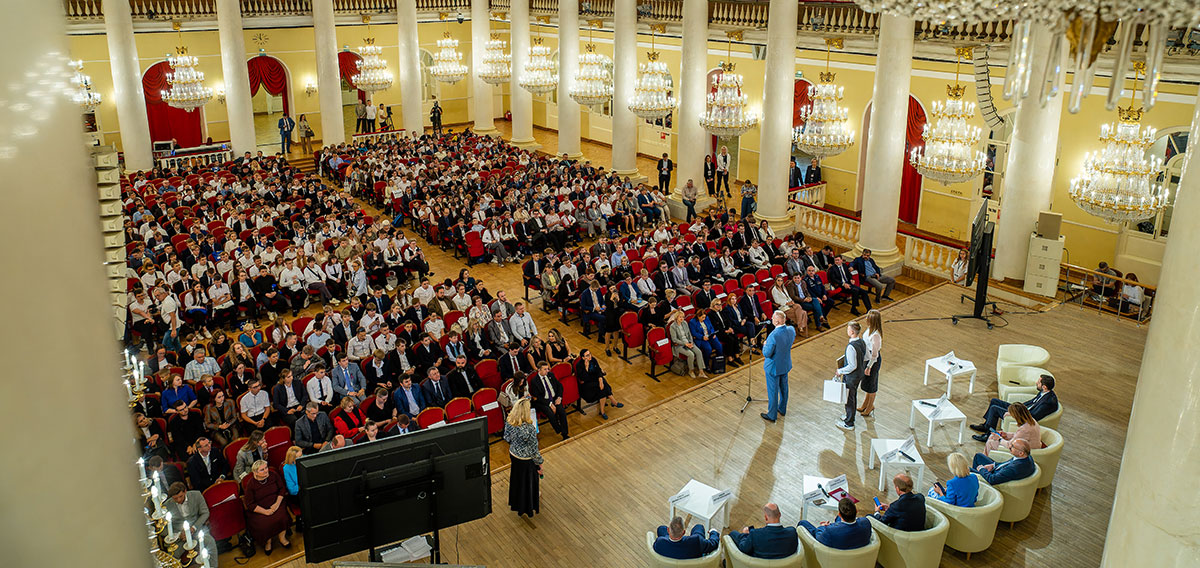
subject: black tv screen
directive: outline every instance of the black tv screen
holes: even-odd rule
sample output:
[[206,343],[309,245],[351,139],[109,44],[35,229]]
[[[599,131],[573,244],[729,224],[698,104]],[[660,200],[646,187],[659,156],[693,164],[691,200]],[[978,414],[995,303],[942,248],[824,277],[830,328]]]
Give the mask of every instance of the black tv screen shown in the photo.
[[968,265],[967,276],[965,285],[969,287],[973,285],[975,277],[983,267],[986,272],[985,256],[990,260],[992,236],[995,224],[988,219],[988,210],[989,198],[985,197],[978,211],[972,226],[972,235],[968,253]]
[[296,463],[301,507],[306,524],[305,541],[306,562],[316,563],[396,542],[411,537],[484,517],[491,512],[490,463],[486,419],[481,417],[300,458]]

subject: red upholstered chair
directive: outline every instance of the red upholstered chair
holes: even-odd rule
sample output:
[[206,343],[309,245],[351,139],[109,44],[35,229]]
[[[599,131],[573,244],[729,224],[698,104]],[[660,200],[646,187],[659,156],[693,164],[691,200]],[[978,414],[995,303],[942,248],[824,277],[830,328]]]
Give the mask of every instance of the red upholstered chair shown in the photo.
[[417,419],[418,426],[422,429],[428,428],[434,424],[445,421],[445,414],[442,408],[434,407],[429,407],[418,414]]
[[623,352],[621,358],[627,362],[631,361],[630,352],[631,347],[635,352],[632,358],[636,358],[645,354],[645,328],[638,320],[636,312],[628,312],[620,316],[621,334],[624,345]]
[[467,248],[468,266],[475,264],[479,262],[483,262],[486,255],[486,251],[480,235],[478,231],[468,231],[464,237],[465,243]]
[[564,408],[574,404],[581,414],[585,414],[582,408],[579,390],[578,381],[572,373],[564,377],[558,377],[563,389],[562,402]]
[[298,317],[291,324],[291,330],[296,334],[298,338],[302,337],[309,324],[312,322],[313,318],[309,317]]
[[657,382],[661,382],[658,377],[667,372],[674,358],[670,341],[664,328],[655,326],[650,328],[646,335],[646,350],[651,359],[651,370],[646,374]]
[[456,397],[447,403],[445,412],[447,422],[456,422],[470,419],[475,417],[471,399],[463,397]]
[[236,460],[237,454],[244,445],[249,441],[249,437],[242,437],[234,440],[227,445],[223,450],[227,462],[231,468],[236,464]]
[[498,362],[494,359],[484,359],[475,365],[475,369],[481,380],[484,386],[495,389],[499,389],[503,380],[498,369]]
[[760,288],[768,287],[774,280],[770,270],[764,268],[756,271],[755,276],[759,284]]
[[268,428],[264,433],[264,438],[268,446],[268,464],[273,467],[280,467],[286,455],[288,449],[292,444],[292,433],[289,427],[285,425]]
[[240,533],[245,529],[245,513],[242,501],[238,496],[239,486],[235,481],[225,480],[216,483],[204,490],[202,494],[209,509],[210,515],[209,519],[210,535],[217,540],[224,540]]
[[749,286],[757,281],[756,275],[751,273],[746,273],[741,276],[740,281],[741,287],[744,289],[748,289]]
[[498,392],[494,389],[485,387],[478,390],[472,397],[472,403],[476,413],[486,417],[487,421],[489,434],[496,434],[503,431],[505,416],[497,400]]

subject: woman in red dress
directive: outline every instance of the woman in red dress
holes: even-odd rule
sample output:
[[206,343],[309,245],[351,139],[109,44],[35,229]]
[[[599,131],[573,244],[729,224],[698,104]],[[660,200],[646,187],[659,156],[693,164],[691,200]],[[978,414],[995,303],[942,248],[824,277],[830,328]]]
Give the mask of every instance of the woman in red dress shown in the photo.
[[248,532],[255,541],[262,544],[267,555],[272,554],[272,538],[277,536],[280,543],[284,548],[291,548],[291,543],[286,538],[286,532],[290,524],[291,520],[284,501],[286,486],[282,477],[269,469],[266,461],[258,460],[251,466],[251,475],[245,477],[242,482],[243,496],[246,512],[246,523]]

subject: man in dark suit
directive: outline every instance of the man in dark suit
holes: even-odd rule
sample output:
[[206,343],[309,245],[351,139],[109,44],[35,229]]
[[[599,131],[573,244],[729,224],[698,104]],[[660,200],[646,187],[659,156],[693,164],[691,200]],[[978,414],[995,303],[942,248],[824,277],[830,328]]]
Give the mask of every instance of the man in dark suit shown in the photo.
[[426,408],[426,405],[422,391],[420,387],[414,384],[411,376],[405,376],[400,380],[400,384],[393,394],[396,406],[399,411],[411,418],[415,418],[420,412]]
[[832,264],[826,272],[831,290],[839,290],[850,295],[851,303],[851,314],[858,316],[862,313],[857,309],[860,301],[868,311],[873,308],[867,291],[854,285],[850,271],[841,256],[834,256]]
[[668,158],[668,154],[664,152],[661,159],[656,163],[656,170],[658,173],[658,190],[664,194],[670,191],[670,182],[672,173],[674,169],[674,163]]
[[799,545],[796,529],[790,526],[782,526],[780,522],[781,513],[777,505],[773,503],[769,503],[763,507],[763,512],[766,526],[760,528],[746,527],[739,532],[731,532],[730,536],[741,552],[752,557],[766,559],[774,559],[785,558],[796,553]]
[[426,334],[420,338],[420,342],[414,346],[413,351],[414,366],[421,372],[426,372],[432,368],[441,367],[443,360],[442,352],[439,346],[434,345],[431,335]]
[[580,300],[581,322],[585,330],[589,330],[592,323],[596,324],[599,335],[598,340],[603,344],[605,336],[605,312],[607,308],[606,301],[600,290],[600,285],[598,281],[592,281],[588,289],[581,294]]
[[[1055,379],[1049,375],[1041,375],[1036,383],[1038,394],[1024,403],[1035,420],[1041,420],[1058,409],[1059,404],[1054,389]],[[996,429],[1001,421],[1007,414],[1010,403],[993,398],[984,416],[984,421],[979,424],[971,424],[970,428],[981,433],[972,437],[978,441],[985,442],[991,430]]]
[[838,502],[838,518],[830,522],[824,522],[818,527],[805,520],[800,521],[799,527],[809,531],[819,543],[831,548],[842,550],[849,550],[867,546],[870,542],[873,529],[866,518],[857,518],[857,513],[854,503],[849,499],[844,499]]
[[890,294],[896,283],[893,277],[883,274],[876,262],[872,258],[872,250],[864,249],[861,256],[852,261],[852,267],[859,275],[860,283],[864,288],[869,287],[876,289],[875,302],[880,303],[882,297],[892,301]]
[[230,467],[220,452],[213,452],[211,442],[208,438],[202,437],[195,442],[196,452],[191,455],[187,461],[187,469],[192,487],[201,492],[216,482],[230,477]]
[[357,325],[353,317],[351,317],[347,309],[342,316],[342,323],[334,328],[333,334],[333,338],[336,344],[340,346],[344,349],[350,339],[355,337],[357,333]]
[[1029,452],[1029,445],[1024,439],[1014,439],[1011,443],[1010,449],[1013,459],[1002,462],[996,462],[983,453],[977,453],[974,457],[971,472],[976,473],[988,483],[993,486],[1003,483],[1028,478],[1036,472],[1036,466]]
[[448,381],[443,381],[440,372],[435,366],[427,370],[428,380],[422,383],[421,389],[427,405],[431,407],[443,407],[453,398]]
[[482,381],[475,370],[467,365],[467,359],[464,354],[455,358],[455,366],[448,374],[447,378],[450,384],[451,391],[455,397],[461,397],[470,398],[476,391],[482,387]]
[[698,310],[708,309],[716,298],[716,294],[713,290],[711,281],[706,280],[702,284],[700,290],[695,293],[694,300],[695,305]]
[[560,382],[550,371],[550,367],[547,362],[543,362],[539,365],[538,374],[528,378],[529,392],[533,406],[539,414],[548,418],[555,432],[560,434],[564,440],[569,438],[568,428],[565,410],[562,403],[563,388]]
[[805,185],[804,172],[797,164],[796,158],[793,156],[790,161],[789,170],[789,188],[796,188]]
[[827,329],[831,329],[830,325],[824,315],[833,308],[833,301],[829,297],[824,285],[817,273],[817,268],[811,265],[806,268],[806,273],[803,279],[804,287],[810,296],[812,304],[814,308],[820,307],[820,310],[813,309],[818,318],[819,325]]
[[321,411],[318,403],[310,401],[306,406],[304,416],[297,420],[293,429],[294,444],[302,448],[305,455],[316,453],[326,446],[336,433],[333,425],[327,414]]
[[819,183],[822,179],[820,165],[817,159],[812,159],[805,172],[804,181],[804,185]]
[[907,532],[921,531],[925,529],[926,512],[924,495],[914,493],[912,479],[906,473],[899,473],[893,479],[898,496],[895,501],[877,506],[874,517],[890,527]]
[[296,421],[303,415],[305,407],[309,401],[307,390],[304,386],[294,380],[294,373],[289,369],[282,369],[280,373],[279,381],[272,389],[270,397],[275,415],[279,416],[286,425],[294,430]]
[[498,361],[498,368],[501,378],[505,380],[512,379],[519,373],[523,375],[527,375],[533,371],[526,357],[522,356],[520,352],[520,343],[515,341],[507,345],[508,353],[500,357]]
[[701,558],[717,549],[719,545],[719,532],[715,530],[708,531],[707,537],[702,525],[698,524],[694,526],[690,534],[685,534],[683,518],[676,516],[672,520],[669,526],[658,526],[657,531],[657,537],[653,545],[653,550],[658,554],[667,558],[679,560],[684,560]]

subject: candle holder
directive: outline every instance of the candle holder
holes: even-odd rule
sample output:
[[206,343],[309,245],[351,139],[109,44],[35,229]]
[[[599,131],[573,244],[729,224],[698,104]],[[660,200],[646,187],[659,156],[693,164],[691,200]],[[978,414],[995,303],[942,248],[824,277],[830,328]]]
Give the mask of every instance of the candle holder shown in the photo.
[[198,540],[194,540],[193,545],[189,547],[185,542],[183,549],[184,550],[180,558],[181,565],[185,567],[193,565],[195,560],[198,556],[198,552],[201,544]]
[[179,542],[180,536],[178,532],[173,536],[168,535],[164,537],[163,536],[164,548],[172,557],[179,548]]

